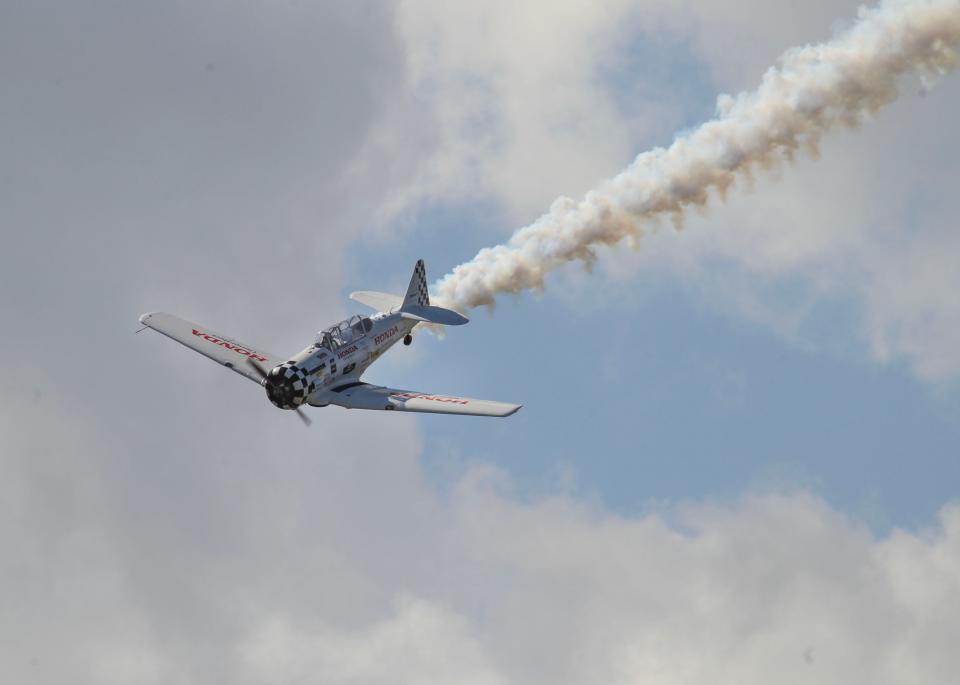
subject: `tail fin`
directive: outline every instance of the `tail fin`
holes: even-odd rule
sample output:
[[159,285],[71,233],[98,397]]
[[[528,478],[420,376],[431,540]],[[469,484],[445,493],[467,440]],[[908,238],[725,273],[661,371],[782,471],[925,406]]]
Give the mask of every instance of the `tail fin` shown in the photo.
[[461,325],[468,322],[467,318],[454,311],[430,305],[424,262],[422,259],[417,261],[414,271],[400,310],[401,315],[405,318],[424,323],[447,325]]
[[457,312],[430,305],[424,262],[418,259],[405,297],[370,291],[360,291],[351,293],[349,297],[380,312],[391,313],[399,311],[404,318],[423,323],[450,325],[461,325],[467,323],[468,319]]
[[412,306],[424,307],[430,304],[424,263],[421,258],[416,263],[401,309],[406,309]]

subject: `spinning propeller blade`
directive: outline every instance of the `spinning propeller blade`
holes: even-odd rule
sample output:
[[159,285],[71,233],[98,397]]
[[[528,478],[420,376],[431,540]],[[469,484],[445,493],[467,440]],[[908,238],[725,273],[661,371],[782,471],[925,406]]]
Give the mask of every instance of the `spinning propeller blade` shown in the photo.
[[247,362],[254,368],[256,372],[260,375],[265,383],[268,377],[268,373],[264,367],[260,363],[253,359],[248,357]]
[[295,410],[298,416],[307,428],[311,425],[312,421],[300,407],[297,407]]
[[[269,376],[267,371],[260,363],[253,359],[247,357],[247,361],[261,377],[264,385],[268,383]],[[308,427],[311,425],[312,421],[300,407],[296,407],[295,411],[302,422]]]

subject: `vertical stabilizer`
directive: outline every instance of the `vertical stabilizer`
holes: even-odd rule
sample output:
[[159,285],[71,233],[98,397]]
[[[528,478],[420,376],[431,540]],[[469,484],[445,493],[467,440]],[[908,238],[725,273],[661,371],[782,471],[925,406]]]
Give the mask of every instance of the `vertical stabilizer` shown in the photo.
[[429,296],[426,278],[424,262],[421,258],[416,263],[408,288],[401,307],[401,311],[408,309],[410,307],[422,307],[429,306]]

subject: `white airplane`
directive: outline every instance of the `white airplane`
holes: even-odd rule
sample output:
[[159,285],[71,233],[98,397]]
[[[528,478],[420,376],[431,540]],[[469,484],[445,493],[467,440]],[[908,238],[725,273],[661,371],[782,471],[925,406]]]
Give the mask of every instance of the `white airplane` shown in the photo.
[[140,322],[263,386],[270,401],[279,408],[295,411],[307,426],[310,422],[300,405],[323,407],[333,404],[350,409],[369,409],[503,417],[515,413],[522,405],[401,390],[368,384],[359,379],[367,368],[399,340],[410,345],[412,329],[418,324],[462,325],[468,322],[467,318],[454,311],[430,305],[424,263],[418,260],[405,297],[370,291],[352,292],[350,298],[374,309],[377,313],[368,317],[356,315],[320,332],[312,345],[286,360],[167,313],[155,312],[141,315]]

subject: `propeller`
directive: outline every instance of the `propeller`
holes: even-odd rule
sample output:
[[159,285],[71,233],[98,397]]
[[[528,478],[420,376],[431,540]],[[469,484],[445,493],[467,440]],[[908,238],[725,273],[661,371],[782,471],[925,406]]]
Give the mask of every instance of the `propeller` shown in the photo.
[[[269,376],[268,372],[260,363],[253,359],[248,357],[247,361],[262,379],[264,385],[269,384]],[[312,421],[300,407],[296,407],[295,411],[300,419],[307,428],[311,425]]]

